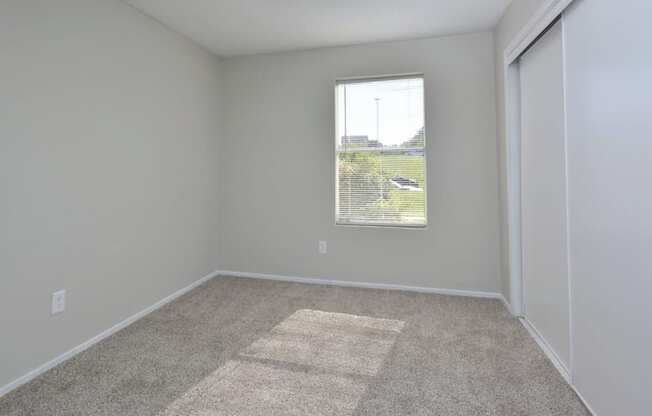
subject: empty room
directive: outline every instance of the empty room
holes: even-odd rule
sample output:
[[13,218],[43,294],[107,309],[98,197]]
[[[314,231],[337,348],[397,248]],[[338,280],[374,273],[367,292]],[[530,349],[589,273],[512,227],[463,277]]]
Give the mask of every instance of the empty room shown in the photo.
[[593,0],[1,0],[0,13],[0,416],[652,416],[652,194],[648,186],[652,177],[652,1]]

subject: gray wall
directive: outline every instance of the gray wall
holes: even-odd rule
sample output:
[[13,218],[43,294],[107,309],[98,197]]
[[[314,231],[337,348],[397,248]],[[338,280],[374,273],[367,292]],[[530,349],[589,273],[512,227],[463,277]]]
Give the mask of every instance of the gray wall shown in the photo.
[[507,182],[506,169],[505,102],[504,51],[515,36],[519,33],[543,2],[543,0],[513,0],[494,30],[496,103],[497,115],[497,155],[499,170],[499,188],[501,212],[500,216],[501,228],[501,286],[503,295],[510,301],[510,276],[508,259],[507,226],[507,195],[506,186]]
[[[493,33],[469,35],[227,59],[224,63],[225,87],[229,104],[225,110],[225,136],[220,163],[222,268],[226,270],[428,287],[461,289],[496,292],[500,290],[499,271],[499,215],[496,152]],[[334,225],[334,80],[339,77],[402,73],[421,72],[425,73],[429,224],[427,230],[347,227]],[[317,240],[328,240],[329,253],[318,255]]]
[[[11,0],[0,3],[0,77],[1,83],[0,106],[0,387],[216,269],[218,265],[217,254],[218,179],[217,162],[221,90],[218,59],[119,1],[76,0],[40,1]],[[62,315],[49,316],[50,294],[59,288],[68,290],[68,308]]]

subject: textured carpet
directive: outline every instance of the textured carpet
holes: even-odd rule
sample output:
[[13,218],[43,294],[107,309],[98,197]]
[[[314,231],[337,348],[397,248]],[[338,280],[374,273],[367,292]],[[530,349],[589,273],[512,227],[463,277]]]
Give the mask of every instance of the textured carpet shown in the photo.
[[57,415],[220,416],[285,415],[331,416],[377,415],[495,415],[499,416],[588,415],[581,403],[520,324],[507,313],[500,301],[391,291],[306,285],[225,277],[214,279],[0,399],[0,415]]

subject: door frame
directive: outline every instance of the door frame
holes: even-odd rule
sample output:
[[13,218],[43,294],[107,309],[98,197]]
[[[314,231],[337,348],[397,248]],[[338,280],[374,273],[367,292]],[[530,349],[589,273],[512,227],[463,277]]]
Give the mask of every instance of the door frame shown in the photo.
[[[505,50],[503,57],[505,112],[505,153],[503,158],[506,170],[506,205],[507,221],[506,228],[507,252],[510,288],[510,308],[513,315],[517,317],[524,317],[523,281],[522,270],[521,193],[521,131],[520,72],[518,59],[575,0],[545,0],[525,26],[513,39]],[[571,363],[572,361],[572,345],[571,347]]]

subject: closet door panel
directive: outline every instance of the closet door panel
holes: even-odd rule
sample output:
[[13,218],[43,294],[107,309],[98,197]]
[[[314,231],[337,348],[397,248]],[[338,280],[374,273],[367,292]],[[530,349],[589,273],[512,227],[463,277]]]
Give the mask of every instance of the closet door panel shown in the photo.
[[566,168],[564,113],[564,90],[562,33],[561,22],[558,22],[520,58],[521,99],[522,227],[524,312],[527,318],[554,351],[562,363],[568,368],[570,357],[570,321],[567,226]]

